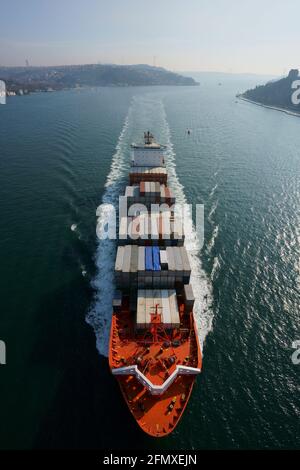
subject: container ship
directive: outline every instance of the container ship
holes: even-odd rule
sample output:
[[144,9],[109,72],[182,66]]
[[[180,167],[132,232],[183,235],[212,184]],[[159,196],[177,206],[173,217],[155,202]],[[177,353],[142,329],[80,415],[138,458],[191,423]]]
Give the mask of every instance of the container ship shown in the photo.
[[202,358],[193,311],[195,300],[190,282],[191,268],[187,251],[184,244],[185,237],[182,219],[176,216],[176,201],[172,190],[168,185],[168,176],[165,164],[165,146],[155,142],[152,134],[148,131],[144,133],[144,143],[131,145],[132,151],[128,185],[123,196],[119,197],[118,242],[115,264],[115,275],[116,289],[113,300],[113,308],[109,350],[109,364],[112,373],[118,381],[123,396],[134,418],[144,432],[155,437],[163,437],[172,432],[178,423],[188,403],[196,376],[201,372]]

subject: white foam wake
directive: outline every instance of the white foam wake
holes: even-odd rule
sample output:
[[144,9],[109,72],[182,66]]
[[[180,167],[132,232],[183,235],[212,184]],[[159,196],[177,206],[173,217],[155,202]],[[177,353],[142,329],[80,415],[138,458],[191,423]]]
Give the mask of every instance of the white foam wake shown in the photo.
[[[186,234],[186,240],[185,245],[189,254],[192,272],[191,281],[195,297],[195,301],[194,314],[197,325],[199,338],[202,350],[205,339],[212,327],[213,312],[212,307],[212,286],[210,281],[202,267],[200,256],[200,242],[196,231],[192,221],[192,214],[188,214],[189,220],[185,227],[190,227],[190,232]],[[175,194],[176,200],[179,204],[187,204],[187,200],[184,191],[184,187],[179,180],[176,171],[176,156],[171,139],[171,135],[164,108],[161,102],[162,112],[164,119],[165,142],[167,146],[166,165],[168,173],[168,183],[172,188]]]
[[[101,355],[108,356],[109,336],[112,313],[112,303],[115,286],[114,281],[114,262],[116,247],[116,240],[104,239],[106,240],[99,240],[95,258],[97,273],[95,279],[91,282],[96,292],[94,301],[88,313],[86,320],[93,328],[95,332],[97,349]],[[112,204],[116,207],[118,203],[118,198],[121,193],[123,184],[122,178],[125,174],[127,165],[126,158],[128,154],[128,138],[127,134],[129,126],[132,108],[130,107],[121,132],[112,161],[111,168],[105,186],[105,190],[102,199],[102,204]],[[105,205],[99,215],[99,224],[106,220],[105,209]]]
[[[167,145],[166,163],[169,183],[175,194],[178,203],[185,204],[187,203],[183,185],[179,182],[176,172],[176,157],[171,140],[170,131],[162,101],[154,94],[147,94],[134,97],[117,144],[110,171],[105,186],[105,191],[102,199],[102,203],[117,205],[119,196],[124,187],[124,179],[127,175],[129,166],[129,147],[131,142],[140,140],[143,131],[150,129],[160,142]],[[97,274],[92,284],[96,292],[95,299],[87,315],[87,322],[95,329],[97,348],[101,355],[108,356],[109,335],[112,312],[112,301],[114,289],[114,266],[116,246],[116,242],[111,240],[101,240],[98,245],[96,256]],[[212,290],[211,283],[202,267],[200,259],[200,245],[198,237],[192,223],[192,215],[189,214],[191,230],[187,237],[186,247],[190,257],[192,272],[191,281],[196,299],[194,312],[199,334],[200,343],[202,347],[205,339],[212,326],[213,313],[212,308]],[[102,216],[105,220],[105,214],[100,212],[100,225]]]

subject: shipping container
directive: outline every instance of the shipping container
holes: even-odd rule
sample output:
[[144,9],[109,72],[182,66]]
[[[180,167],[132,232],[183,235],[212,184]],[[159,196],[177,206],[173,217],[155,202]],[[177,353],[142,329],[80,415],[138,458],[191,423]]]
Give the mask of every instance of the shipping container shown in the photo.
[[[159,246],[150,246],[126,245],[118,248],[115,266],[115,275],[118,288],[134,287],[145,288],[183,288],[183,285],[190,283],[190,266],[185,248],[171,247],[167,247],[166,250],[161,250]],[[184,266],[181,252],[183,254],[184,262]]]
[[160,250],[160,260],[161,268],[162,270],[166,270],[168,269],[167,252],[164,250]]
[[153,292],[153,313],[156,313],[160,315],[161,317],[161,322],[162,320],[162,307],[161,294],[161,290],[159,289],[154,289]]
[[180,320],[178,306],[176,292],[173,288],[172,290],[169,290],[169,298],[171,317],[171,323],[173,328],[177,328],[180,327]]
[[145,247],[145,266],[147,271],[152,271],[153,269],[153,264],[152,251],[152,247]]
[[150,219],[151,221],[151,239],[154,240],[158,240],[159,238],[159,215],[155,213],[151,213]]
[[145,316],[146,324],[147,325],[151,323],[151,314],[155,313],[153,308],[154,304],[153,297],[153,291],[151,290],[145,290],[146,308],[146,312]]
[[180,248],[178,247],[172,247],[172,252],[174,257],[175,263],[176,276],[178,279],[178,277],[182,278],[183,276],[183,264],[181,256]]
[[153,265],[154,272],[155,271],[160,271],[161,269],[160,262],[159,247],[153,246],[155,247],[152,247]]
[[137,305],[136,326],[140,329],[147,328],[151,322],[152,316],[156,313],[160,314],[161,321],[167,329],[180,327],[180,318],[177,300],[176,291],[173,289],[139,289],[137,296]]
[[137,310],[136,325],[137,329],[144,329],[146,326],[146,313],[145,294],[145,290],[141,289],[139,289],[137,295]]
[[183,276],[185,277],[189,277],[191,274],[191,268],[187,251],[185,247],[180,247],[180,251],[183,265]]
[[191,283],[187,285],[184,285],[183,296],[184,297],[185,309],[187,312],[191,312],[193,310],[195,299]]
[[169,296],[168,291],[167,289],[163,289],[162,291],[161,289],[162,309],[162,313],[164,326],[169,329],[170,328],[172,328],[171,316],[170,309]]
[[176,273],[175,272],[175,262],[173,252],[173,247],[167,247],[166,250],[167,255],[168,267],[169,271]]
[[124,252],[124,247],[120,246],[119,246],[117,250],[117,252],[115,264],[115,271],[122,271],[123,264]]

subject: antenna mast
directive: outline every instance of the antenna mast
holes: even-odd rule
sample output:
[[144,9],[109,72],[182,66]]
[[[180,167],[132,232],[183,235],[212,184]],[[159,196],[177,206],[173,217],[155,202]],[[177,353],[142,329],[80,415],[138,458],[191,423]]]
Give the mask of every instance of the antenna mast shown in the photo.
[[149,131],[145,132],[144,133],[144,137],[145,145],[151,145],[153,141],[154,137]]

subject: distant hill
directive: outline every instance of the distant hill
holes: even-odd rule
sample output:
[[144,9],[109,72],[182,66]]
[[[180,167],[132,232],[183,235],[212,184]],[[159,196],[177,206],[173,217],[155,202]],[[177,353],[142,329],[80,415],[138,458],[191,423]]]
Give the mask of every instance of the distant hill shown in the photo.
[[192,78],[177,74],[160,67],[154,67],[147,65],[113,65],[91,64],[89,65],[59,66],[55,67],[0,67],[0,79],[6,81],[8,90],[16,91],[21,88],[28,91],[45,91],[87,86],[148,86],[159,85],[190,86],[198,85],[198,83]]
[[248,90],[239,96],[247,99],[264,105],[286,109],[291,111],[300,113],[300,105],[293,104],[292,99],[292,95],[295,90],[292,87],[293,82],[300,79],[299,75],[299,71],[297,69],[293,69],[289,72],[288,76],[275,81],[271,81],[261,86],[257,86],[256,88]]

